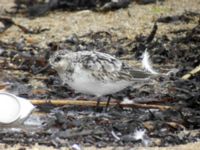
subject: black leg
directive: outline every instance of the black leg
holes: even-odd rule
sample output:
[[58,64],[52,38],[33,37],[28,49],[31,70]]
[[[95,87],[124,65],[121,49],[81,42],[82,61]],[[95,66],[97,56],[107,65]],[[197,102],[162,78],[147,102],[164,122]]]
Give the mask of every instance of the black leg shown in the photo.
[[101,99],[100,101],[100,98],[97,98],[96,111],[97,112],[99,112],[100,107],[99,107]]
[[108,96],[108,100],[107,100],[105,112],[106,111],[107,113],[109,105],[110,104],[111,96]]

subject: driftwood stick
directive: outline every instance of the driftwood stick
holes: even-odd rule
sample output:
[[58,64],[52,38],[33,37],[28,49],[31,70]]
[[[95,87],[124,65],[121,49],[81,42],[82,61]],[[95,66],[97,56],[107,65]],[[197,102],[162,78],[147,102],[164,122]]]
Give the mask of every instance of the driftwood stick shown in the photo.
[[186,80],[190,78],[195,75],[195,74],[200,73],[200,65],[198,66],[194,69],[188,73],[183,76],[182,77],[183,80]]
[[0,91],[2,92],[4,92],[2,91],[7,92],[6,89],[8,88],[9,84],[10,83],[1,83],[0,81]]
[[1,84],[0,82],[0,90],[5,89],[8,84],[2,84],[4,83]]
[[166,124],[173,128],[177,129],[178,128],[185,129],[187,128],[183,125],[179,123],[175,122],[166,122]]
[[[64,99],[60,100],[39,100],[33,99],[35,100],[31,100],[31,103],[35,105],[42,105],[49,104],[57,106],[70,105],[87,106],[91,106],[96,107],[97,103],[97,101],[93,100],[88,101],[84,100],[62,100]],[[109,106],[114,106],[119,105],[123,107],[135,108],[150,109],[155,109],[164,110],[171,109],[175,109],[174,107],[168,106],[158,105],[142,104],[135,104],[137,103],[131,104],[120,104],[116,102],[110,102]],[[99,106],[104,107],[106,106],[107,102],[100,102]]]
[[[37,100],[33,99],[35,100],[31,100],[31,103],[35,105],[40,105],[51,104],[57,106],[69,105],[73,105],[88,106],[96,106],[97,103],[94,99],[94,101],[78,100],[69,100],[65,99],[67,100],[63,99],[49,100]],[[102,102],[101,101],[100,106],[106,106],[106,102]],[[111,102],[110,105],[113,106],[117,104],[118,103],[115,103]]]

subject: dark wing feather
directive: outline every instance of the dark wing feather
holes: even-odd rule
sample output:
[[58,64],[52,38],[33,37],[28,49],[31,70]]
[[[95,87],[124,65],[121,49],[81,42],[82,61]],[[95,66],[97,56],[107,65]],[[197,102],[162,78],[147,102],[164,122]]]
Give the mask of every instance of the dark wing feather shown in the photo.
[[91,75],[92,73],[97,79],[102,80],[108,81],[109,80],[113,81],[126,80],[131,81],[137,79],[143,79],[148,77],[149,75],[150,74],[143,72],[145,71],[137,70],[131,68],[123,62],[108,54],[98,52],[94,52],[88,51],[89,52],[82,53],[79,55],[79,59],[77,59],[82,66],[82,68],[86,70],[91,71]]

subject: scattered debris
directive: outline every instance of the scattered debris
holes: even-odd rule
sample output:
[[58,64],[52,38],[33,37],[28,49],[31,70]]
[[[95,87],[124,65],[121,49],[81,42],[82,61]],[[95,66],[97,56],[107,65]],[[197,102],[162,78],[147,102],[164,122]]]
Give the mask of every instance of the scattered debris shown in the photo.
[[173,16],[169,16],[161,17],[157,19],[157,22],[166,23],[170,23],[183,22],[188,23],[193,20],[194,20],[194,17],[200,17],[200,13],[193,12],[187,11],[181,15]]
[[13,25],[14,25],[20,28],[24,33],[29,34],[38,34],[48,30],[50,30],[46,28],[40,29],[42,28],[34,29],[29,29],[21,25],[16,23],[10,18],[4,17],[0,17],[0,22],[1,22],[5,25],[3,26],[5,27],[0,29],[0,33],[5,31]]
[[147,4],[156,3],[158,1],[165,1],[163,0],[136,0],[137,3],[142,4]]
[[[2,82],[0,88],[6,88],[6,90],[26,99],[30,99],[32,103],[38,105],[39,116],[43,122],[26,131],[0,129],[0,143],[12,144],[19,143],[25,145],[31,145],[37,143],[42,145],[53,146],[58,148],[63,146],[80,150],[82,146],[93,146],[100,147],[113,146],[115,147],[129,145],[130,147],[145,146],[165,146],[183,144],[190,142],[198,141],[200,137],[200,114],[199,110],[200,104],[200,77],[198,69],[191,72],[192,76],[187,76],[187,80],[180,79],[194,68],[199,68],[200,60],[200,53],[199,49],[200,43],[200,24],[198,24],[192,29],[180,29],[161,36],[156,33],[159,29],[160,23],[156,22],[150,34],[144,35],[140,34],[134,39],[119,36],[107,31],[90,32],[83,35],[72,35],[60,41],[53,41],[47,44],[46,48],[40,47],[34,43],[28,42],[26,38],[22,38],[17,41],[0,41],[0,70],[6,74],[1,74]],[[178,72],[165,77],[154,78],[151,82],[143,84],[136,84],[120,92],[113,95],[108,112],[95,112],[96,101],[94,97],[77,93],[66,85],[63,85],[56,72],[48,66],[48,60],[50,55],[59,49],[69,49],[73,51],[94,50],[112,54],[120,59],[129,60],[136,58],[137,61],[146,48],[150,53],[154,64],[158,64],[164,67],[158,69],[175,68],[179,68]],[[50,2],[41,2],[34,8],[30,1],[16,1],[20,11],[22,6],[26,9],[37,8],[33,11],[33,15],[38,15],[35,10],[41,14],[46,13],[49,8],[54,9],[46,5]],[[11,18],[1,18],[5,30],[11,26],[16,25]],[[177,19],[179,20],[189,22],[199,15],[191,15]],[[100,105],[103,107],[107,104],[102,96]],[[121,103],[125,96],[129,100]],[[58,1],[56,1],[54,6],[58,6]],[[72,8],[76,6],[72,3]],[[9,83],[8,86],[3,83]]]
[[34,17],[43,15],[47,13],[49,11],[58,9],[67,10],[77,10],[90,9],[96,11],[106,11],[118,9],[123,8],[125,8],[133,1],[129,0],[100,0],[102,1],[96,0],[79,0],[75,1],[67,0],[50,0],[46,2],[46,1],[35,0],[35,1],[28,0],[28,1],[19,0],[15,0],[16,7],[15,5],[16,12],[19,12],[19,10],[24,9],[30,17]]

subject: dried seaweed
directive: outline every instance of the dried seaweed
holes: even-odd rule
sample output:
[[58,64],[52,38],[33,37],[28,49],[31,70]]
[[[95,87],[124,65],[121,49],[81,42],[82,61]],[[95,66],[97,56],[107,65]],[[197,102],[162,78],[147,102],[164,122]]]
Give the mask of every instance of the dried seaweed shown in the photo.
[[70,11],[77,10],[90,9],[96,11],[106,11],[118,9],[127,7],[131,2],[131,0],[119,0],[115,1],[111,0],[100,0],[102,1],[96,0],[78,0],[74,1],[68,0],[50,0],[46,2],[37,0],[33,1],[29,0],[27,1],[19,0],[15,0],[16,7],[15,7],[17,12],[18,11],[19,13],[19,10],[24,8],[25,6],[25,10],[30,17],[34,17],[43,15],[47,13],[49,11],[58,9],[65,10],[72,10]]
[[16,23],[10,18],[4,17],[0,17],[0,22],[2,22],[4,26],[4,27],[0,29],[0,33],[5,31],[13,25],[14,25],[21,29],[24,33],[29,34],[38,34],[48,30],[50,30],[46,28],[40,29],[42,28],[34,29],[29,29],[21,25]]
[[189,22],[194,20],[195,17],[199,17],[200,15],[200,13],[193,12],[187,11],[186,12],[180,15],[172,16],[167,16],[161,17],[157,19],[157,22],[166,23],[173,23],[180,22],[189,23]]
[[[120,92],[113,95],[112,101],[119,102],[125,97],[133,101],[135,105],[141,106],[145,106],[146,109],[136,107],[133,109],[116,106],[111,105],[107,113],[97,113],[93,107],[88,106],[71,106],[57,107],[46,105],[39,108],[41,112],[49,112],[42,126],[39,131],[22,132],[0,132],[0,141],[8,144],[21,143],[28,145],[36,143],[58,147],[71,145],[78,142],[85,146],[89,146],[94,145],[98,147],[113,146],[139,146],[143,145],[148,146],[166,146],[180,144],[197,141],[200,136],[199,132],[200,104],[200,96],[199,92],[200,86],[200,77],[198,73],[193,76],[188,80],[181,80],[182,76],[196,67],[200,65],[200,44],[199,40],[200,30],[200,25],[198,24],[192,29],[182,31],[170,32],[175,35],[169,38],[168,34],[159,37],[156,33],[159,29],[159,24],[156,24],[149,35],[138,35],[134,40],[127,37],[119,37],[107,31],[92,32],[82,35],[72,35],[61,41],[53,41],[48,44],[46,49],[41,48],[34,44],[28,45],[26,41],[6,43],[7,42],[0,42],[0,46],[3,50],[0,54],[0,58],[7,61],[2,61],[1,69],[9,72],[4,80],[8,81],[12,83],[9,90],[23,97],[31,99],[44,99],[44,103],[48,99],[69,99],[72,101],[84,100],[89,103],[94,97],[77,93],[66,85],[62,85],[60,80],[56,72],[48,67],[48,57],[58,49],[69,49],[73,51],[80,51],[89,49],[109,53],[121,59],[125,57],[131,56],[130,59],[139,58],[144,50],[147,48],[151,54],[152,58],[154,64],[160,64],[165,68],[167,64],[172,64],[180,70],[176,74],[166,77],[162,77],[155,79],[155,81],[147,84],[134,87],[130,87]],[[177,109],[155,109],[155,107],[148,107],[148,105],[158,107],[162,105],[168,107]],[[137,139],[134,134],[141,132],[145,135],[141,139]],[[105,98],[102,96],[102,102],[105,103]],[[39,92],[34,88],[43,89]]]

